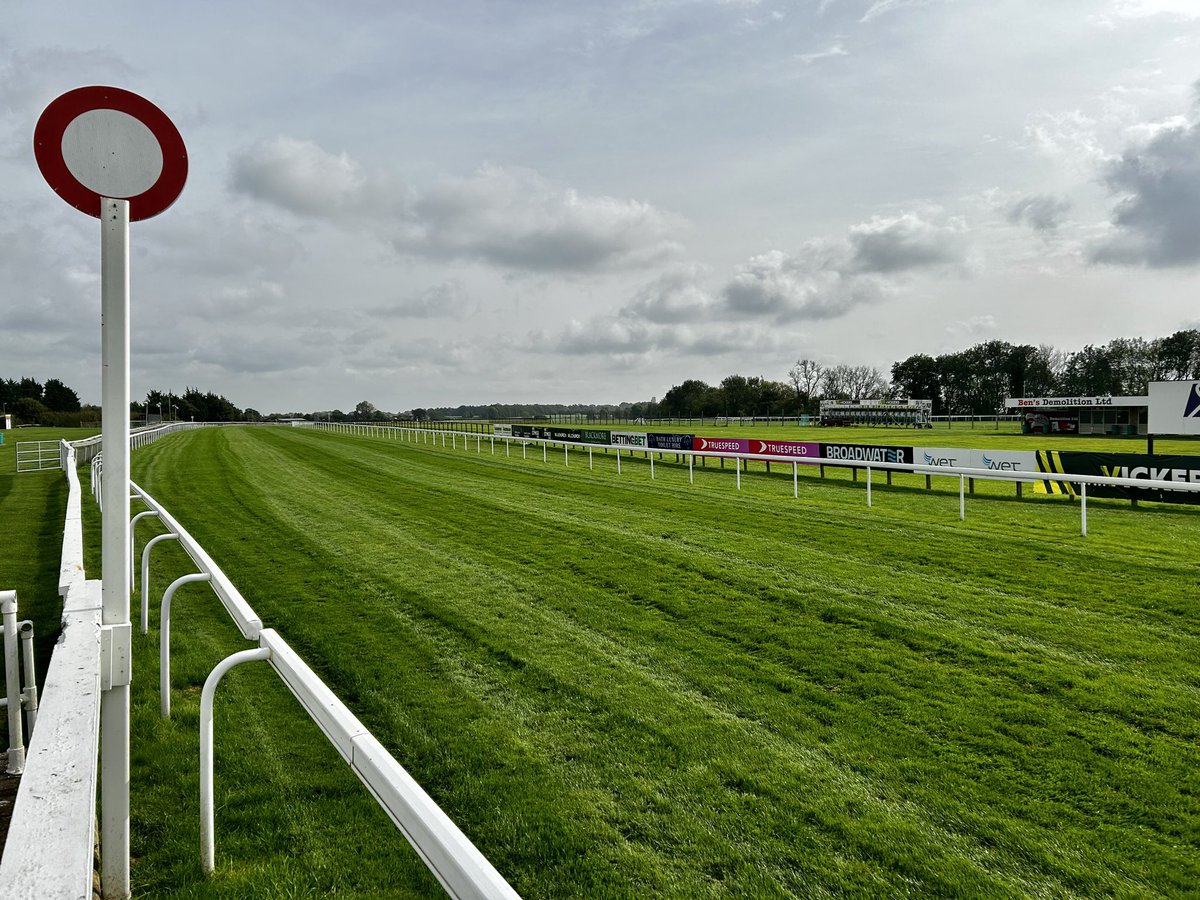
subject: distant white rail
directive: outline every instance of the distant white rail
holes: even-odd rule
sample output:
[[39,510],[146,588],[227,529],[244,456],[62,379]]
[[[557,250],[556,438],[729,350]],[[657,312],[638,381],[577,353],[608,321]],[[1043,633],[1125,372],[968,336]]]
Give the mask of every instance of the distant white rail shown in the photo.
[[473,443],[478,454],[487,440],[493,454],[497,440],[502,442],[508,455],[511,444],[520,444],[525,459],[527,446],[541,446],[543,462],[548,461],[547,447],[562,446],[565,465],[569,465],[569,450],[586,451],[590,468],[595,450],[616,450],[617,473],[621,475],[621,452],[644,452],[650,459],[650,479],[655,477],[654,454],[687,457],[689,482],[694,483],[694,461],[696,457],[733,459],[737,491],[741,489],[743,463],[751,461],[791,465],[794,497],[799,497],[798,466],[847,468],[866,471],[866,505],[873,506],[872,472],[878,470],[942,477],[957,477],[959,481],[959,518],[966,519],[966,480],[993,480],[1020,484],[1041,481],[1065,482],[1080,485],[1081,534],[1087,536],[1087,485],[1194,493],[1200,492],[1200,483],[1117,477],[1043,472],[1031,470],[1004,470],[936,465],[882,462],[709,450],[705,451],[591,444],[558,439],[473,433],[442,429],[430,429],[360,423],[305,422],[302,426],[335,433],[438,445],[455,451],[461,441],[463,451]]

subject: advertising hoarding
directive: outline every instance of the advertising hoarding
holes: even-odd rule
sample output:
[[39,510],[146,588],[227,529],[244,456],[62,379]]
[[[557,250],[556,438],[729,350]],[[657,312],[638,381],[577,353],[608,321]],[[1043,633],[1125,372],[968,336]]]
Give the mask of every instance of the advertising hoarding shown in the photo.
[[752,453],[767,455],[796,457],[798,462],[808,462],[820,456],[820,444],[815,442],[799,442],[752,439],[749,442]]
[[1155,435],[1200,435],[1200,381],[1183,381],[1179,382],[1152,382],[1149,387],[1149,403],[1148,432]]
[[747,453],[751,452],[749,448],[750,441],[746,439],[718,438],[701,437],[693,437],[693,450],[697,451],[717,453]]
[[588,444],[602,445],[606,446],[610,444],[611,434],[609,430],[589,429],[581,429],[580,434],[580,442]]
[[628,447],[645,448],[647,444],[647,437],[646,433],[640,432],[628,432],[614,431],[610,433],[610,446]]
[[653,449],[675,451],[689,451],[693,449],[693,436],[689,434],[663,433],[647,433],[648,446]]
[[909,464],[913,463],[913,448],[909,447],[874,445],[834,444],[820,443],[821,455],[831,462],[843,461],[854,463],[896,463]]
[[[1112,453],[1095,453],[1072,451],[1037,451],[1037,458],[1040,472],[1047,474],[1072,474],[1176,482],[1182,484],[1200,484],[1200,457]],[[1098,485],[1088,485],[1088,495],[1099,497],[1132,498],[1175,503],[1200,504],[1200,492],[1177,492],[1160,489],[1143,489]],[[1076,496],[1080,486],[1050,477],[1038,480],[1035,492]]]

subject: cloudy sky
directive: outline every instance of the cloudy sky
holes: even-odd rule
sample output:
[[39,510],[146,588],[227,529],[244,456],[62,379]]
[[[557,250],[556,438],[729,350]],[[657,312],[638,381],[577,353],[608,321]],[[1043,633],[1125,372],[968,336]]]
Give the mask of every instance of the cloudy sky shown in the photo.
[[58,377],[99,402],[98,223],[57,199],[36,170],[31,135],[41,110],[59,94],[86,83],[121,86],[149,98],[176,121],[189,150],[190,178],[181,199],[161,217],[133,224],[133,393],[196,386],[264,411],[351,408],[363,398],[386,410],[486,402],[613,402],[651,398],[690,376],[714,382],[732,372],[781,379],[797,357],[887,367],[914,352],[937,354],[993,338],[1074,348],[1120,336],[1157,336],[1200,324],[1200,4],[1193,0],[614,0],[588,3],[535,0],[149,3],[3,0],[0,24],[0,377]]

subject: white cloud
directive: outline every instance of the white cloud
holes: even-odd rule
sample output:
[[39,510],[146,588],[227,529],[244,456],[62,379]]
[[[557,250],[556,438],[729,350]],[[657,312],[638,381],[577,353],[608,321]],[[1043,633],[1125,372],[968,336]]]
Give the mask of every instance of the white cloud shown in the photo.
[[282,136],[237,151],[231,158],[231,184],[235,190],[299,214],[331,218],[349,209],[360,208],[367,198],[367,180],[360,166],[345,153],[331,154],[314,143]]
[[682,220],[641,201],[590,195],[554,185],[533,171],[485,165],[470,177],[448,179],[425,192],[415,203],[406,231],[394,241],[398,249],[441,257],[475,260],[514,270],[567,273],[647,266],[679,254]]
[[841,40],[822,50],[804,54],[797,55],[796,59],[806,65],[810,65],[815,62],[826,59],[848,56],[849,54]]

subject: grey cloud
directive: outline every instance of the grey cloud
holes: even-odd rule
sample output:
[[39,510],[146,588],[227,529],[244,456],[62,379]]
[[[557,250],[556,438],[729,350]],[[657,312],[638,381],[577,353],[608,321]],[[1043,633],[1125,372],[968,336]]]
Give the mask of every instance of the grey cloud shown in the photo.
[[741,264],[714,297],[699,284],[702,273],[697,267],[675,269],[641,289],[618,313],[622,319],[663,324],[764,318],[779,322],[838,318],[860,305],[878,302],[896,291],[907,272],[960,263],[965,258],[963,228],[958,222],[943,225],[930,222],[913,213],[889,218],[878,217],[849,229],[846,239],[808,241],[792,254],[774,250],[754,256]]
[[891,218],[875,217],[870,221],[850,228],[849,240],[853,253],[852,267],[863,272],[891,273],[957,262],[963,258],[960,228],[938,225],[925,221],[913,213]]
[[1103,177],[1110,191],[1123,196],[1114,208],[1112,217],[1113,233],[1091,247],[1092,261],[1162,268],[1200,264],[1200,121],[1161,128],[1145,145],[1129,148],[1121,157],[1108,165]]
[[1006,210],[1007,220],[1014,224],[1024,224],[1042,233],[1049,233],[1056,230],[1071,207],[1070,201],[1039,193],[1022,198],[1009,205]]
[[234,191],[301,216],[353,225],[390,242],[397,251],[426,257],[477,261],[510,270],[559,274],[651,266],[678,254],[682,221],[650,204],[634,200],[585,194],[552,184],[533,171],[486,165],[467,178],[448,178],[420,193],[409,192],[383,174],[370,173],[345,153],[332,154],[314,143],[281,136],[237,151],[230,159],[230,184]]
[[547,272],[577,272],[650,265],[676,254],[680,249],[676,239],[681,223],[646,202],[608,197],[583,195],[572,189],[555,187],[532,171],[485,166],[470,177],[447,180],[428,191],[415,202],[409,229],[394,241],[399,250],[435,256],[478,260],[506,268]]
[[699,282],[702,272],[699,266],[689,266],[668,272],[639,290],[633,301],[623,308],[619,314],[661,324],[692,322],[706,318],[714,307],[715,299],[700,287]]
[[260,142],[232,154],[230,165],[230,183],[235,191],[254,197],[301,215],[331,217],[348,208],[359,206],[366,195],[367,179],[360,166],[346,154],[331,154],[314,143],[279,135],[272,140]]
[[427,289],[414,296],[396,302],[392,304],[376,307],[371,311],[385,316],[407,318],[459,318],[466,313],[469,302],[467,292],[461,283],[453,279]]

